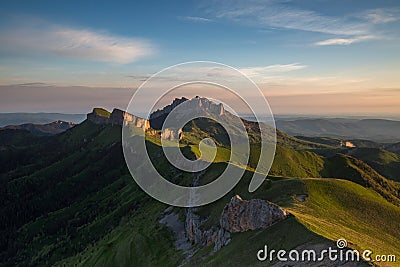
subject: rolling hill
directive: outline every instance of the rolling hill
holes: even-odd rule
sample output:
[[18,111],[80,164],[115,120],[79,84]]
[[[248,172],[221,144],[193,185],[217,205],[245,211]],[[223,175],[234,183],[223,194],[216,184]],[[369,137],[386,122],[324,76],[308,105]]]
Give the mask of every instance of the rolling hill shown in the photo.
[[390,143],[395,142],[399,142],[400,138],[400,121],[380,119],[365,119],[318,118],[314,119],[304,119],[282,120],[277,120],[276,123],[277,128],[291,135],[311,136],[322,137],[333,137],[351,139],[364,139],[373,141]]

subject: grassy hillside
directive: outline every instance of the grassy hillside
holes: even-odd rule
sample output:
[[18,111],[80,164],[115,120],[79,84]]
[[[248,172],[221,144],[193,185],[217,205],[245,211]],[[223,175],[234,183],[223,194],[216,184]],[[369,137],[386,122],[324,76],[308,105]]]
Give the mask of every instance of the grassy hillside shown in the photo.
[[[117,126],[95,124],[86,121],[64,133],[33,142],[26,142],[24,133],[11,139],[5,150],[14,155],[26,155],[14,165],[8,165],[2,160],[0,176],[0,265],[21,266],[175,266],[182,262],[184,255],[173,247],[174,236],[170,229],[159,223],[161,212],[167,207],[146,195],[132,179],[125,165],[121,145],[121,129]],[[251,194],[247,191],[252,168],[257,158],[257,144],[253,142],[250,166],[237,186],[220,200],[199,209],[197,213],[209,218],[202,227],[206,228],[218,223],[221,212],[224,206],[234,194],[240,194],[244,199],[259,198],[272,201],[287,209],[295,216],[266,230],[234,234],[231,243],[213,255],[211,247],[201,248],[189,263],[195,265],[228,266],[227,257],[237,264],[253,265],[258,263],[255,253],[267,243],[275,248],[294,248],[300,246],[328,246],[339,236],[348,238],[352,246],[358,248],[368,248],[380,251],[378,245],[390,253],[399,243],[399,208],[388,201],[395,203],[398,199],[398,184],[388,181],[363,162],[347,155],[337,155],[333,157],[323,157],[307,150],[312,148],[329,149],[327,146],[294,138],[278,132],[279,142],[270,175],[258,190]],[[169,180],[184,185],[191,184],[192,174],[178,171],[167,162],[159,147],[159,138],[148,137],[147,147],[157,169],[163,170]],[[221,140],[216,161],[200,178],[200,183],[205,184],[216,178],[226,167],[229,149]],[[182,144],[181,150],[189,159],[199,156],[197,140],[206,133],[197,124],[193,133]],[[295,199],[298,194],[307,195],[306,202],[299,202]],[[324,178],[312,179],[302,179],[308,177],[338,177],[349,181]],[[175,209],[183,218],[185,209]],[[221,136],[215,127],[214,138]],[[14,159],[6,154],[0,154],[6,159]],[[375,246],[372,241],[373,236],[378,238]]]
[[[218,223],[218,216],[231,196],[238,193],[245,199],[256,198],[268,200],[278,204],[286,209],[295,216],[268,229],[234,234],[230,243],[220,251],[214,254],[207,248],[202,248],[190,263],[201,266],[227,265],[227,258],[242,265],[259,266],[266,265],[257,261],[256,256],[257,251],[267,245],[272,249],[284,249],[289,250],[307,244],[302,248],[336,246],[328,240],[336,240],[340,238],[345,238],[351,248],[361,250],[370,249],[376,254],[396,254],[400,245],[400,208],[389,202],[371,189],[367,189],[350,181],[324,178],[278,178],[270,177],[262,187],[253,194],[246,192],[249,176],[246,176],[230,194],[221,200],[203,207],[198,212],[203,215],[212,214],[206,227]],[[307,196],[304,202],[300,202],[296,198],[297,194]],[[204,254],[209,256],[200,262]]]
[[290,210],[301,222],[314,232],[330,239],[335,240],[341,237],[345,237],[349,242],[351,247],[358,249],[371,249],[374,253],[379,254],[389,253],[396,254],[400,245],[400,208],[388,202],[382,197],[372,190],[363,187],[345,180],[325,179],[304,179],[306,186],[308,197],[304,203],[296,203]]
[[381,174],[386,177],[393,180],[400,182],[400,155],[383,149],[377,148],[358,148],[351,151],[351,155],[367,163]]
[[375,170],[365,163],[358,159],[341,154],[338,154],[334,156],[326,159],[325,162],[324,168],[321,173],[322,173],[323,177],[332,177],[345,179],[366,187],[371,188],[388,200],[397,205],[400,205],[400,184],[390,180],[377,173]]

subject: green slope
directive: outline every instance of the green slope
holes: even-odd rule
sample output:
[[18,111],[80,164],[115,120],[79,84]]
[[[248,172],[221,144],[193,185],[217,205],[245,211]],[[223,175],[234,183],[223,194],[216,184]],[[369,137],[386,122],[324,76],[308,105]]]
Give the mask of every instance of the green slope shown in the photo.
[[[118,126],[98,125],[86,121],[60,135],[49,137],[43,142],[19,145],[18,137],[11,151],[28,154],[26,159],[0,173],[0,215],[0,264],[27,266],[33,265],[48,266],[58,265],[103,266],[175,266],[183,260],[184,256],[175,250],[173,233],[159,222],[161,212],[166,206],[148,197],[131,179],[123,158],[121,144],[121,131]],[[399,242],[399,208],[387,201],[398,202],[398,184],[387,180],[360,160],[344,155],[323,157],[305,149],[315,148],[330,149],[323,145],[294,138],[278,132],[279,140],[271,175],[257,191],[251,195],[247,190],[252,171],[248,170],[237,186],[221,200],[198,209],[200,214],[209,218],[203,227],[207,228],[218,223],[219,217],[224,206],[234,194],[240,194],[244,199],[257,198],[270,200],[284,207],[293,213],[295,217],[264,231],[255,231],[233,235],[232,242],[216,254],[210,255],[210,247],[200,249],[193,259],[193,264],[223,265],[227,255],[238,264],[257,264],[254,251],[263,247],[266,242],[278,248],[292,248],[303,245],[329,244],[340,235],[349,239],[353,247],[379,249],[370,242],[375,235],[378,245],[390,252]],[[168,169],[168,179],[184,185],[190,184],[192,176],[170,167],[160,150],[158,138],[148,138],[148,148],[156,167],[164,171]],[[201,183],[208,183],[217,177],[225,168],[229,149],[221,140],[217,159],[201,178]],[[205,134],[197,124],[196,131],[181,144],[184,154],[191,158],[199,155],[196,141]],[[335,177],[350,180],[285,178],[281,177]],[[257,159],[257,145],[253,143],[250,167]],[[296,202],[295,194],[308,194],[305,202]],[[212,137],[221,136],[217,128]],[[185,214],[183,209],[176,209],[181,214]]]
[[[305,249],[311,247],[316,244],[335,247],[329,240],[335,241],[340,238],[345,238],[351,248],[361,250],[370,249],[376,254],[396,254],[400,245],[400,208],[389,202],[372,190],[368,189],[349,181],[336,179],[320,178],[272,178],[253,194],[246,192],[249,176],[246,176],[229,195],[216,202],[201,208],[198,213],[202,215],[211,214],[211,223],[206,224],[206,228],[213,224],[218,224],[218,216],[231,196],[239,193],[244,199],[257,198],[272,201],[287,209],[295,218],[279,223],[268,229],[264,230],[233,234],[231,242],[214,255],[209,248],[202,248],[190,263],[201,266],[213,266],[218,265],[229,266],[227,259],[239,264],[251,266],[262,266],[255,256],[258,250],[267,244],[270,248],[290,250],[306,243]],[[307,195],[304,202],[296,201],[296,195]],[[209,256],[199,261],[205,255]]]
[[377,148],[358,148],[350,151],[352,156],[357,158],[367,163],[381,174],[388,178],[396,181],[400,181],[400,155],[383,149]]

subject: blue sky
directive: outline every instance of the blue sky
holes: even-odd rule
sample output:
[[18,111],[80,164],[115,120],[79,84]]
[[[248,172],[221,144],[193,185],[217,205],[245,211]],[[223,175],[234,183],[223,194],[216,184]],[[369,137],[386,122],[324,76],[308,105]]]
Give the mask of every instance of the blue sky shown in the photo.
[[[129,94],[141,83],[140,79],[168,66],[187,61],[198,60],[215,61],[230,65],[245,72],[260,86],[276,113],[330,114],[400,114],[400,5],[398,1],[330,1],[326,0],[286,1],[268,0],[264,1],[3,1],[0,11],[0,95],[0,112],[39,111],[85,112],[94,105],[123,107]],[[56,104],[37,103],[41,98],[51,101]],[[68,105],[59,99],[69,99],[74,105]]]

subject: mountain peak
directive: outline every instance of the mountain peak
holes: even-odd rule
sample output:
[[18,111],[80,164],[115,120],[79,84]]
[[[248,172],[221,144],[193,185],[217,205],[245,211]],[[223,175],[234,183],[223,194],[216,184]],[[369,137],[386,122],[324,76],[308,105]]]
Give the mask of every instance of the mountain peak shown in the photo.
[[216,115],[221,116],[225,114],[225,110],[222,103],[218,104],[204,97],[196,96],[195,98],[189,99],[185,97],[179,98],[175,98],[172,103],[168,105],[161,109],[157,110],[150,115],[150,123],[152,128],[157,129],[161,129],[164,122],[166,118],[172,110],[181,104],[185,102],[185,109],[196,110],[202,109],[202,110]]

